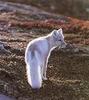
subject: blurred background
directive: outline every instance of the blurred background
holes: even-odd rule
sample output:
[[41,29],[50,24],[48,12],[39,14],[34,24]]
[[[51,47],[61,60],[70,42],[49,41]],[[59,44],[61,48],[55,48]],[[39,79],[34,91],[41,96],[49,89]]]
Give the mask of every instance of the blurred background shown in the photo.
[[[4,94],[8,96],[16,98],[15,100],[89,100],[89,0],[0,0],[0,93]],[[44,82],[43,83],[42,88],[38,91],[33,91],[29,85],[27,81],[26,70],[26,65],[24,59],[24,54],[28,43],[32,40],[39,37],[44,36],[51,32],[51,31],[55,29],[60,29],[58,28],[62,28],[64,33],[65,39],[65,40],[69,45],[67,46],[69,47],[64,50],[59,50],[55,49],[52,53],[49,60],[47,73],[48,81]],[[68,16],[70,17],[65,17]]]
[[62,15],[74,17],[86,20],[89,20],[89,0],[2,0],[4,1],[17,2],[25,4],[26,4],[30,5],[28,4],[35,6],[44,10],[47,11],[59,14],[64,14]]

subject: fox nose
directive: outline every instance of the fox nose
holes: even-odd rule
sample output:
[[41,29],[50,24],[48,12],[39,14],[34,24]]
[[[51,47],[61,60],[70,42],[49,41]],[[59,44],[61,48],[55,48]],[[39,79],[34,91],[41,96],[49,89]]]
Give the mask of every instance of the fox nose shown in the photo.
[[67,44],[64,40],[64,45],[67,46]]

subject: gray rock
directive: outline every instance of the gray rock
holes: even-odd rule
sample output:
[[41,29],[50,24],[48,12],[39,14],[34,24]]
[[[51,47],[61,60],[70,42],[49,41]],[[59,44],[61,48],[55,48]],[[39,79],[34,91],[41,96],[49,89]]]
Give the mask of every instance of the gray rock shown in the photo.
[[11,97],[1,94],[0,95],[0,100],[17,100],[15,98]]
[[4,45],[0,40],[0,54],[3,53],[8,54],[6,53],[10,54],[11,52],[8,50],[6,50]]

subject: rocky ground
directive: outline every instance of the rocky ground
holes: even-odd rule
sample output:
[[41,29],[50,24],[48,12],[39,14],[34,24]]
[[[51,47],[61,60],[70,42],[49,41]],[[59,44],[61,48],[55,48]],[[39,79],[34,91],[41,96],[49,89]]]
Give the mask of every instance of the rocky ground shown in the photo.
[[[0,93],[3,94],[13,97],[17,100],[88,100],[89,98],[89,46],[89,21],[85,21],[72,18],[60,15],[57,15],[42,11],[42,10],[30,6],[22,5],[18,4],[18,5],[12,3],[8,3],[4,4],[3,2],[0,2],[0,40],[3,47],[6,51],[4,53],[1,47],[0,52]],[[59,29],[60,27],[63,28],[66,42],[70,44],[69,48],[59,50],[56,48],[52,53],[49,60],[47,74],[48,80],[43,82],[43,85],[41,89],[37,90],[32,90],[29,84],[27,83],[26,72],[25,64],[24,59],[24,54],[27,43],[35,38],[46,35],[54,29]]]

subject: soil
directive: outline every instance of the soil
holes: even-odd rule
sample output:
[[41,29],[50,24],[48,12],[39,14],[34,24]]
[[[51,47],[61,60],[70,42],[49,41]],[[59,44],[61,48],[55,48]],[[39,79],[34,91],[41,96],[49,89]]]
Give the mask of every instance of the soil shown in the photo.
[[[9,52],[3,53],[1,49],[0,54],[0,93],[5,95],[12,96],[16,98],[16,100],[88,100],[89,98],[89,46],[89,21],[85,21],[68,17],[60,15],[53,14],[46,12],[43,11],[36,8],[28,8],[28,11],[23,5],[19,5],[17,6],[12,3],[13,4],[7,4],[7,8],[9,7],[9,11],[8,9],[1,10],[0,15],[0,39],[4,44],[3,43],[4,48]],[[38,90],[32,90],[30,86],[27,81],[26,72],[26,66],[24,61],[24,57],[25,49],[28,43],[35,38],[49,34],[53,29],[58,29],[62,27],[64,31],[65,41],[73,46],[70,47],[72,48],[60,49],[60,51],[57,47],[51,54],[50,58],[49,58],[47,74],[48,79],[47,81],[43,81],[42,88]],[[13,6],[15,10],[11,9],[12,5]]]

